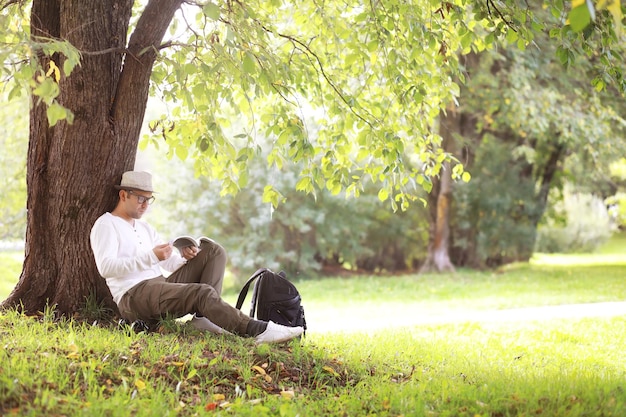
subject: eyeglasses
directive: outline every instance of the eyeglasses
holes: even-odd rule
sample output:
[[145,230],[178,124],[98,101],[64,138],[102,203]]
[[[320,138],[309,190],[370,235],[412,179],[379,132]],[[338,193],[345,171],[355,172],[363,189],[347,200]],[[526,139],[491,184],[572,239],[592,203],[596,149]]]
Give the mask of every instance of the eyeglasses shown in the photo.
[[136,194],[132,191],[127,191],[129,195],[133,195],[137,198],[137,202],[140,204],[142,204],[147,203],[148,205],[152,204],[155,200],[155,198],[154,196],[148,197]]

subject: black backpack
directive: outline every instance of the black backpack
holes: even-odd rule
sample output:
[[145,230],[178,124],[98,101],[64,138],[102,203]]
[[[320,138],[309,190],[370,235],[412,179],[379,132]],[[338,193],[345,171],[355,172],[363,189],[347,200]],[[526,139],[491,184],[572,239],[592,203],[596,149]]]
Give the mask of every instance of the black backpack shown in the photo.
[[261,268],[254,273],[244,285],[239,294],[236,306],[237,309],[241,309],[251,283],[256,280],[252,293],[250,317],[254,318],[256,313],[256,318],[265,321],[272,321],[278,324],[292,327],[301,326],[306,330],[307,327],[300,295],[296,288],[286,277],[284,270],[277,274],[266,268]]

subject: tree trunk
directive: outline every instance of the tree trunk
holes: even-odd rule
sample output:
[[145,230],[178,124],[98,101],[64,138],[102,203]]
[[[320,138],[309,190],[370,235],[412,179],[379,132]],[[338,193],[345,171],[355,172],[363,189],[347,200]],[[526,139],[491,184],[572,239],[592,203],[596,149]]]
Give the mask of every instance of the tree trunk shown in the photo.
[[561,143],[555,143],[551,148],[549,152],[548,157],[544,165],[539,167],[536,171],[534,179],[538,187],[535,199],[538,205],[539,209],[531,219],[533,227],[532,245],[529,245],[529,252],[526,257],[521,259],[523,262],[529,260],[532,255],[532,250],[535,246],[539,224],[544,214],[548,204],[549,193],[553,179],[559,170],[561,164],[567,153],[567,147]]
[[[150,74],[162,38],[182,0],[150,0],[126,48],[127,33],[134,0],[103,0],[92,2],[77,0],[34,0],[31,13],[32,36],[67,40],[82,52],[81,64],[71,75],[60,80],[60,103],[76,115],[72,124],[61,121],[51,128],[48,124],[45,105],[33,104],[30,115],[30,130],[27,169],[27,222],[25,260],[19,282],[2,307],[20,307],[27,313],[42,312],[46,305],[55,306],[60,313],[68,315],[80,310],[88,296],[92,295],[106,307],[116,309],[104,280],[98,274],[89,243],[90,229],[97,217],[114,206],[116,199],[113,185],[119,182],[122,172],[133,168],[142,123],[147,102]],[[44,69],[48,68],[49,58],[39,57]]]
[[[434,184],[428,199],[430,218],[429,241],[427,258],[420,269],[419,273],[436,272],[454,272],[455,268],[450,259],[449,253],[450,239],[450,227],[449,223],[452,192],[451,167],[449,162],[445,162],[438,178],[433,178]],[[452,149],[455,132],[459,132],[457,114],[454,109],[449,109],[447,113],[442,113],[440,117],[440,133],[442,137],[442,147],[445,152],[452,153]]]

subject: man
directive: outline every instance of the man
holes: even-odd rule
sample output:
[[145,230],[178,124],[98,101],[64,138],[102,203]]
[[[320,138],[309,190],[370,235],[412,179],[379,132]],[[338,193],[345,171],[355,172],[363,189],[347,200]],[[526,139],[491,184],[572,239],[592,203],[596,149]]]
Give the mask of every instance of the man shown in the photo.
[[[154,228],[140,219],[154,200],[151,174],[146,172],[128,171],[123,174],[120,184],[115,186],[119,194],[119,200],[114,210],[104,214],[96,220],[91,231],[90,241],[99,273],[104,277],[123,318],[132,321],[139,319],[146,321],[154,321],[168,314],[178,317],[193,313],[192,324],[199,329],[220,333],[224,330],[245,337],[254,337],[257,343],[283,342],[299,336],[303,333],[303,327],[289,327],[253,319],[227,303],[221,297],[221,292],[227,257],[225,250],[215,242],[203,242],[199,249],[191,246],[176,252],[172,245],[160,239]],[[162,274],[162,269],[171,273],[166,279]]]

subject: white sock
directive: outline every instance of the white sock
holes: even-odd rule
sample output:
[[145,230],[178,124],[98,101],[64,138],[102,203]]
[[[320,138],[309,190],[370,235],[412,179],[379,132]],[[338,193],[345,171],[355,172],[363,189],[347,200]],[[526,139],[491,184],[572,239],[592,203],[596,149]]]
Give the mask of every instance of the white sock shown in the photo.
[[225,330],[215,324],[205,317],[194,316],[190,322],[196,329],[204,331],[208,331],[215,334],[221,334],[225,333]]

